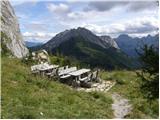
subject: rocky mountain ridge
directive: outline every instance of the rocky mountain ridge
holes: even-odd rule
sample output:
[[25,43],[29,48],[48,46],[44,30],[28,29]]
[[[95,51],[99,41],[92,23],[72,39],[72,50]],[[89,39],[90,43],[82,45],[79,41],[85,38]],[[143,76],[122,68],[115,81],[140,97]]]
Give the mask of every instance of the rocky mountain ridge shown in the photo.
[[85,40],[98,45],[101,46],[101,47],[106,49],[110,47],[115,47],[111,45],[113,44],[109,44],[112,43],[117,47],[113,42],[110,41],[112,41],[110,37],[109,40],[109,42],[105,39],[106,40],[102,39],[94,34],[90,31],[84,28],[80,27],[79,27],[76,29],[66,30],[58,34],[50,40],[45,44],[44,43],[43,48],[48,49],[52,49],[59,46],[60,44],[69,40],[73,38],[74,37],[80,36],[85,39]]
[[124,34],[120,35],[120,36],[116,38],[116,42],[121,50],[129,56],[133,57],[137,57],[137,54],[136,49],[139,50],[141,50],[139,49],[145,45],[145,44],[149,46],[153,45],[153,46],[158,48],[159,46],[159,36],[158,34],[154,35],[153,36],[149,35],[145,37],[140,38],[136,37],[130,37],[130,36],[126,34]]
[[76,29],[66,30],[65,31],[58,34],[46,43],[40,46],[29,48],[33,51],[44,49],[51,54],[56,55],[62,55],[78,61],[84,65],[88,65],[92,68],[93,67],[97,67],[107,69],[109,70],[117,68],[125,68],[129,69],[134,67],[132,62],[130,58],[123,53],[120,49],[117,49],[118,47],[114,40],[114,39],[105,36],[104,39],[103,39],[98,36],[94,34],[90,31],[84,28],[79,27],[79,28]]

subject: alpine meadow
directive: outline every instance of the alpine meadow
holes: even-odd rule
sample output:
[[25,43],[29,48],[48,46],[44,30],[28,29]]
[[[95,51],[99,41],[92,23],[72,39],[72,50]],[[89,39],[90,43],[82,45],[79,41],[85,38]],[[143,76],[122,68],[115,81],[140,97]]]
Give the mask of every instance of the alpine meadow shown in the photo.
[[1,0],[1,12],[0,17],[1,29],[1,119],[159,119],[159,26],[158,22],[159,0],[146,1],[142,0],[105,0],[101,1],[95,0],[9,0]]

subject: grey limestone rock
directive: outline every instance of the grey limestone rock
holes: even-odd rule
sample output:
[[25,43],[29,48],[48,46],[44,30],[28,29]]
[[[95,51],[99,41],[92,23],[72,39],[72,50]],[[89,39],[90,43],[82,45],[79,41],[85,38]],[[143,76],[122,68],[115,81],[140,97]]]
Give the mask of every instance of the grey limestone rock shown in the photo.
[[12,54],[14,56],[18,58],[22,58],[22,57],[26,56],[27,52],[28,54],[28,49],[26,48],[20,31],[19,26],[18,20],[15,14],[14,10],[9,2],[10,1],[4,0],[2,1],[1,2],[1,13],[0,11],[1,15],[0,14],[1,18],[1,43],[3,42],[8,49]]

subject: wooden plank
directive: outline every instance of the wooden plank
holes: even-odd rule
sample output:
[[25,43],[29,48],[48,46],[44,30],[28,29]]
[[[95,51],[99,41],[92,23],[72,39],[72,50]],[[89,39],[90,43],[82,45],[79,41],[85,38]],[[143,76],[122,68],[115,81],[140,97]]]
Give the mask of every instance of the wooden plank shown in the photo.
[[76,76],[80,76],[80,75],[85,73],[90,72],[90,69],[82,69],[69,73],[69,75]]

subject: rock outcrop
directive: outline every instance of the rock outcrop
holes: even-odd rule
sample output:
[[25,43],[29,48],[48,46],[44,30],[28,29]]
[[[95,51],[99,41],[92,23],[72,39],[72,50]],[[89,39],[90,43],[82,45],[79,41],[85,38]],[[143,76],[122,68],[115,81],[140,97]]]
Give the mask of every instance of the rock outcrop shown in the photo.
[[18,58],[22,58],[23,57],[28,53],[28,49],[26,48],[20,31],[18,21],[14,11],[11,5],[8,0],[4,0],[2,1],[1,2],[1,43],[2,47],[1,48],[2,52],[4,52],[4,48],[11,52],[12,55]]
[[120,49],[117,44],[116,41],[109,36],[100,36],[101,39],[105,42],[106,42],[106,44],[110,45],[107,47],[113,47],[117,49]]

